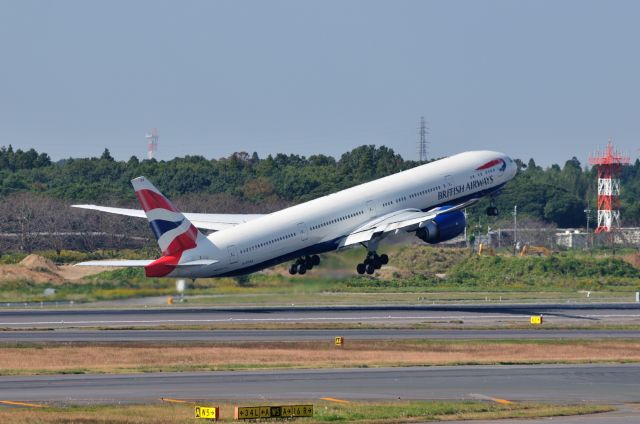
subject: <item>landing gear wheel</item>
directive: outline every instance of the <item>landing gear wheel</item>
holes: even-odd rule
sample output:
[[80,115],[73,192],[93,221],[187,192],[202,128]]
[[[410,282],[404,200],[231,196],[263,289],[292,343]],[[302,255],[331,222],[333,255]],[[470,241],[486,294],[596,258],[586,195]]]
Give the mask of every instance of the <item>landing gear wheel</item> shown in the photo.
[[372,262],[373,267],[376,269],[380,269],[382,265],[381,259],[379,257],[375,257]]
[[304,262],[305,267],[309,270],[311,270],[312,269],[314,265],[313,261],[311,257],[305,257]]
[[376,269],[380,269],[384,265],[388,264],[389,260],[387,254],[379,255],[374,251],[369,251],[362,264],[358,264],[356,269],[360,275],[366,273],[370,275],[374,273]]
[[311,256],[306,256],[298,258],[289,268],[289,273],[292,275],[298,274],[302,275],[313,268],[315,265],[319,264],[320,260],[316,254]]
[[370,275],[374,273],[375,269],[374,264],[370,263],[366,265],[366,273]]
[[493,206],[489,206],[486,210],[486,214],[489,216],[497,216],[499,215],[499,211],[497,207]]

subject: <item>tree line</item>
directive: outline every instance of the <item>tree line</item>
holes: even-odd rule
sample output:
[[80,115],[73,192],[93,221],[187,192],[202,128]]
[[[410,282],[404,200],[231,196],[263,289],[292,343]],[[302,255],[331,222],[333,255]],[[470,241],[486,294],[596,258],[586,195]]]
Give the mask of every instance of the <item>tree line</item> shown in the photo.
[[[4,217],[0,222],[0,233],[44,233],[55,230],[59,233],[84,233],[106,232],[107,222],[114,233],[149,237],[147,226],[131,223],[122,228],[123,218],[72,210],[67,205],[82,202],[138,207],[129,180],[144,174],[182,209],[195,212],[240,213],[265,213],[417,166],[420,162],[406,160],[389,148],[383,146],[363,145],[343,154],[338,159],[324,155],[305,156],[280,154],[260,158],[256,153],[237,152],[225,158],[209,159],[202,156],[187,156],[166,161],[141,160],[134,156],[126,161],[116,161],[106,148],[100,157],[84,158],[70,158],[54,162],[44,152],[15,150],[10,146],[0,148],[0,214]],[[513,205],[518,205],[518,216],[563,228],[585,226],[585,208],[594,210],[591,223],[595,221],[596,177],[595,170],[583,166],[574,156],[561,166],[539,167],[532,158],[526,163],[518,159],[519,173],[496,200],[502,212],[501,218],[487,218],[483,213],[488,203],[486,199],[470,210],[470,222],[477,222],[481,225],[507,225]],[[635,200],[640,193],[640,160],[622,168],[622,216],[624,225],[637,225],[640,221],[640,206]],[[28,251],[32,244],[27,236],[21,237],[20,248]],[[89,249],[95,243],[85,242]],[[38,226],[31,232],[24,229]]]

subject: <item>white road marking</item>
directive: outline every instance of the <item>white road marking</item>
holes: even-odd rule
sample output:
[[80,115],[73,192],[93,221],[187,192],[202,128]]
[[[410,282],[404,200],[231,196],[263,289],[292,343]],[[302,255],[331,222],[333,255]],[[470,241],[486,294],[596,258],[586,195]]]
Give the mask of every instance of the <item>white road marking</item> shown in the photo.
[[[507,315],[482,315],[420,316],[395,316],[387,315],[385,316],[332,317],[265,318],[235,318],[231,317],[227,318],[207,319],[169,319],[137,320],[85,320],[69,321],[65,320],[49,321],[0,322],[0,326],[33,325],[71,325],[94,324],[156,324],[179,323],[209,323],[232,322],[293,322],[316,321],[352,321],[375,320],[438,320],[469,319],[480,320],[495,319],[530,320],[528,315],[517,316]],[[583,315],[572,317],[566,317],[571,319],[584,318],[640,318],[640,314],[608,314],[604,315]]]

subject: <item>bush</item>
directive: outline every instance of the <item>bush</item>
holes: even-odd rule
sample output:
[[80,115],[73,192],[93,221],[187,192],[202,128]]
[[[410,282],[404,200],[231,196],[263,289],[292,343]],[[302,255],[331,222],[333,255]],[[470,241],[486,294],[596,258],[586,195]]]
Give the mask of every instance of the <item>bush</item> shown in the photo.
[[547,257],[473,257],[462,261],[453,266],[448,275],[448,282],[463,285],[491,289],[520,289],[524,288],[537,289],[545,288],[550,289],[600,289],[604,288],[621,289],[636,289],[640,287],[640,271],[628,263],[619,258],[600,258],[585,256],[580,256],[569,253]]

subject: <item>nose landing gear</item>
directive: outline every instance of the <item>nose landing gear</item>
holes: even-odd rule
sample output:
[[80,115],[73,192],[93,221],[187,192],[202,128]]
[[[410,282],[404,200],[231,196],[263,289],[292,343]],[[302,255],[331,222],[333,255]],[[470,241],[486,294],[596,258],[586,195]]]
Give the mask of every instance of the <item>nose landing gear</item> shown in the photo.
[[376,269],[380,269],[382,265],[386,265],[389,260],[388,256],[385,254],[379,255],[375,252],[369,252],[363,263],[359,263],[356,268],[357,273],[361,275],[366,273],[370,275],[373,274]]
[[486,208],[486,215],[489,216],[498,216],[499,214],[499,210],[497,206],[496,205],[496,197],[500,194],[500,190],[490,195],[490,203],[489,207]]
[[310,255],[312,256],[307,256],[297,259],[295,263],[291,265],[288,272],[292,275],[298,274],[303,275],[305,274],[307,270],[311,270],[315,266],[320,265],[320,257],[317,255]]

